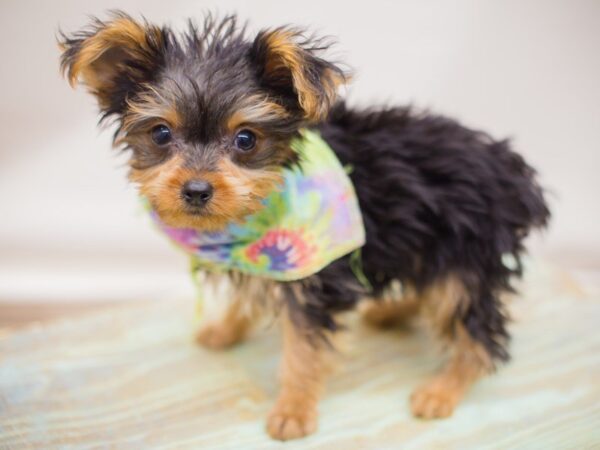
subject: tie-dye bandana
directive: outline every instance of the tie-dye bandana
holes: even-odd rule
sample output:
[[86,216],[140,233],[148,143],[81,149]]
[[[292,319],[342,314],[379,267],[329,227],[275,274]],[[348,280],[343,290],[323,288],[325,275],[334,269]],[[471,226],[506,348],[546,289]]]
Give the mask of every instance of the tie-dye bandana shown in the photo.
[[314,131],[304,130],[301,138],[293,141],[291,145],[300,154],[301,166],[283,170],[282,189],[274,192],[264,200],[264,208],[244,219],[243,223],[232,223],[222,232],[203,232],[193,229],[173,228],[161,223],[155,212],[151,214],[162,230],[177,244],[193,256],[193,266],[209,270],[232,270],[282,281],[298,280],[314,274],[333,261],[359,248],[364,244],[365,234],[362,218],[353,186],[347,174],[328,144]]

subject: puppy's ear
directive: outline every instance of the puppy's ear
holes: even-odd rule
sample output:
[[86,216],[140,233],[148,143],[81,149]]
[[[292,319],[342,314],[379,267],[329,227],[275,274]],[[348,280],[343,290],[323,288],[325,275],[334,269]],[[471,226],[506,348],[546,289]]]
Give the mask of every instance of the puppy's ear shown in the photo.
[[328,48],[322,42],[304,39],[301,31],[284,27],[271,30],[263,30],[256,36],[251,49],[251,57],[258,68],[258,77],[263,86],[275,91],[278,95],[295,100],[301,109],[305,119],[311,122],[315,122],[324,119],[337,97],[337,88],[341,85],[346,83],[347,79],[342,69],[318,56],[319,52]]
[[59,44],[62,51],[61,68],[73,86],[79,81],[83,82],[91,93],[95,95],[105,116],[122,113],[126,106],[127,98],[140,89],[142,84],[151,82],[164,62],[167,43],[166,31],[147,23],[140,24],[124,13],[114,12],[109,21],[105,22],[95,19],[89,28],[70,35],[60,34]]

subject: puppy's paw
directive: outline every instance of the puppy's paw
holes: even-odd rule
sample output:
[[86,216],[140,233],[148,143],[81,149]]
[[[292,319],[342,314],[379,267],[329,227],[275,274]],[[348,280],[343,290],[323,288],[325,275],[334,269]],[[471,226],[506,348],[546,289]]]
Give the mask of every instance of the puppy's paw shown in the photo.
[[267,421],[267,433],[274,439],[283,441],[301,438],[313,433],[317,430],[318,422],[318,415],[315,407],[309,406],[302,402],[284,402],[280,400],[273,409],[270,414]]
[[414,391],[410,399],[412,414],[416,417],[427,419],[445,418],[451,416],[455,408],[459,402],[463,393],[459,390],[450,388],[436,380],[422,386]]
[[197,331],[195,338],[198,343],[207,348],[215,350],[220,350],[228,348],[238,343],[244,339],[245,332],[238,327],[230,327],[225,324],[205,324]]

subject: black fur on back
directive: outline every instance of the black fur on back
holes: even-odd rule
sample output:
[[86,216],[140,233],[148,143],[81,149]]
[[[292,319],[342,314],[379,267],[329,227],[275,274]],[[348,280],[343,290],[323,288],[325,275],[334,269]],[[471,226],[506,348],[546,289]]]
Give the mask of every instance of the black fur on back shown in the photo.
[[[448,275],[458,276],[471,295],[469,308],[459,317],[474,339],[482,343],[495,359],[508,360],[505,344],[508,337],[505,325],[506,320],[499,297],[503,292],[512,291],[511,278],[522,274],[520,255],[524,252],[523,241],[533,227],[545,227],[550,216],[541,189],[535,179],[535,171],[517,154],[512,151],[507,141],[496,141],[486,134],[468,129],[448,118],[424,113],[417,114],[406,108],[366,111],[351,110],[339,103],[319,130],[344,165],[349,165],[365,223],[367,241],[361,252],[363,270],[373,289],[373,297],[379,295],[394,278],[421,290],[436,280]],[[331,329],[336,328],[331,314],[352,307],[361,297],[361,287],[350,267],[350,255],[335,262],[316,275],[318,281],[308,290],[304,308],[314,324]]]

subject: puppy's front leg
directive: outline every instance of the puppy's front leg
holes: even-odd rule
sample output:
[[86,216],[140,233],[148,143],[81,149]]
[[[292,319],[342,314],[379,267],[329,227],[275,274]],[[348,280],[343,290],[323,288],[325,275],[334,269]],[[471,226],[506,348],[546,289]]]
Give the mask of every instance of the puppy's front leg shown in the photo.
[[196,335],[196,340],[205,347],[217,350],[228,348],[244,339],[251,327],[252,323],[253,310],[250,303],[251,290],[244,291],[240,286],[244,284],[232,279],[226,275],[213,275],[209,277],[205,276],[202,279],[203,294],[202,315],[202,321]]
[[243,340],[247,334],[251,323],[249,317],[242,312],[239,301],[235,301],[228,304],[222,315],[218,319],[211,321],[206,321],[202,323],[196,334],[196,340],[205,347],[216,350],[228,348]]
[[282,312],[283,352],[281,371],[281,386],[277,401],[268,418],[267,430],[271,437],[280,440],[287,440],[303,437],[316,431],[318,415],[317,408],[326,377],[332,364],[328,364],[328,355],[332,346],[301,317],[291,316],[289,308]]

